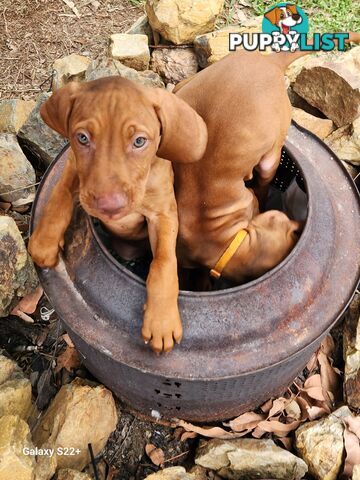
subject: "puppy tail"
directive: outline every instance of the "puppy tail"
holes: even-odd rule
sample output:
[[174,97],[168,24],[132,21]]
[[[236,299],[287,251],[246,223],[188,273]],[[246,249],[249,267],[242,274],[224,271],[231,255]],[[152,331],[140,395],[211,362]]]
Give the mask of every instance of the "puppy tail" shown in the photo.
[[[285,70],[286,70],[288,66],[298,59],[310,54],[315,53],[311,51],[297,51],[295,52],[284,52],[276,53],[272,54],[277,63]],[[360,44],[360,33],[349,32],[349,38],[344,43],[353,43]],[[310,40],[309,44],[311,45],[312,43]],[[334,41],[338,44],[337,40]]]

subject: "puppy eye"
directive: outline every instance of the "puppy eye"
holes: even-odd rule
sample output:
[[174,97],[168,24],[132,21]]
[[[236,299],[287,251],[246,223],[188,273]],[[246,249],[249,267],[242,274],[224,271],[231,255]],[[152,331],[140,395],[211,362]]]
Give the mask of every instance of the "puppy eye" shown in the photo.
[[134,142],[133,145],[135,148],[140,148],[144,146],[146,144],[147,140],[145,137],[137,137]]
[[78,133],[77,135],[77,139],[80,144],[83,145],[88,145],[89,143],[89,139],[87,135],[83,133]]

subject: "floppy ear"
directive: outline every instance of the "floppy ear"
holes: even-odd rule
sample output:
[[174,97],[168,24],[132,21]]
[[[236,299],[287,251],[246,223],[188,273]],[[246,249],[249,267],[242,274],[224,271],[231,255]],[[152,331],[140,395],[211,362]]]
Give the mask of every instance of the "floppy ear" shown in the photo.
[[277,25],[278,21],[278,12],[279,8],[277,7],[275,7],[264,15],[273,25]]
[[175,162],[184,163],[189,163],[199,161],[203,156],[206,149],[208,136],[206,124],[200,115],[184,101],[175,95],[164,90],[160,89],[154,89],[149,93],[161,125],[161,140],[157,155],[162,158]]
[[68,135],[69,119],[76,95],[80,87],[79,82],[70,82],[70,83],[56,91],[40,108],[40,114],[44,122],[50,127],[66,138]]
[[296,5],[289,5],[288,3],[287,8],[293,13],[291,14],[296,14],[298,13]]

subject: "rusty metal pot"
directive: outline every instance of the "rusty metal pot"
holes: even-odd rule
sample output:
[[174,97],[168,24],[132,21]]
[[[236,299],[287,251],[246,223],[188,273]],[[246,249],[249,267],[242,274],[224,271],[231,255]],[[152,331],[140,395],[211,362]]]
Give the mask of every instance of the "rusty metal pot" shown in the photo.
[[[100,380],[134,408],[148,415],[155,411],[167,418],[176,417],[199,421],[226,419],[257,406],[270,397],[282,393],[303,368],[326,334],[345,311],[357,286],[359,275],[358,261],[360,244],[359,199],[355,186],[339,160],[321,141],[307,131],[292,125],[285,147],[286,155],[300,166],[308,197],[308,216],[302,236],[290,255],[280,264],[261,278],[244,285],[224,290],[205,293],[182,291],[179,298],[180,310],[184,326],[184,340],[172,353],[158,357],[144,344],[140,336],[145,290],[144,282],[113,259],[96,234],[91,221],[81,208],[77,209],[67,234],[65,254],[57,268],[39,270],[40,279],[49,298],[65,324],[88,369]],[[37,223],[48,197],[62,170],[67,154],[65,150],[48,170],[39,188],[33,210],[32,227]]]

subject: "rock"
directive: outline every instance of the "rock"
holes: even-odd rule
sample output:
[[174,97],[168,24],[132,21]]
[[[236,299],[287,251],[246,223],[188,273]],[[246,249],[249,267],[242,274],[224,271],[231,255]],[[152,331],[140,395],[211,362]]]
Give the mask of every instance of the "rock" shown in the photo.
[[345,367],[344,378],[344,391],[347,404],[354,409],[360,409],[360,312],[360,295],[356,295],[346,315],[344,324],[343,337],[343,343]]
[[336,154],[341,160],[347,161],[355,165],[360,165],[360,117],[354,121],[352,125],[342,127],[326,138],[325,142]]
[[42,104],[52,95],[48,93],[42,93],[38,98],[35,108],[31,113],[28,119],[19,131],[18,136],[20,144],[24,149],[39,159],[39,161],[49,166],[51,162],[64,147],[68,141],[45,124],[41,118],[39,111]]
[[129,34],[137,34],[146,35],[148,38],[148,43],[152,45],[153,39],[153,33],[150,24],[149,24],[147,15],[143,15],[124,33]]
[[116,76],[118,75],[123,78],[126,78],[139,84],[147,86],[164,88],[164,84],[159,75],[149,70],[143,72],[139,72],[134,69],[124,66],[120,62],[113,59],[99,58],[91,63],[86,73],[86,80],[89,81],[109,76]]
[[23,188],[29,185],[33,185],[36,181],[36,177],[34,169],[24,154],[19,145],[15,135],[11,134],[0,134],[0,196],[1,200],[12,203],[17,206],[30,203],[34,200],[35,192],[35,187]]
[[319,118],[308,113],[300,109],[293,107],[292,112],[292,119],[302,127],[308,130],[313,133],[321,139],[323,139],[330,135],[333,131],[335,127],[331,120]]
[[195,474],[187,473],[184,467],[177,466],[173,467],[166,468],[157,472],[146,477],[145,480],[197,480]]
[[342,407],[330,415],[320,420],[306,423],[299,427],[296,432],[296,448],[300,455],[308,466],[311,475],[320,480],[336,480],[340,471],[343,459],[344,447],[343,435],[344,429],[342,418],[351,414],[350,410],[346,407]]
[[307,467],[304,461],[303,461],[291,453],[279,447],[271,440],[242,439],[226,440],[214,439],[207,442],[202,442],[199,447],[196,453],[195,463],[203,467],[217,471],[220,477],[234,480],[264,478],[294,480],[301,479],[307,471]]
[[150,54],[148,43],[148,38],[146,35],[136,34],[113,34],[110,38],[110,44],[109,48],[111,57],[119,61],[124,65],[139,71],[147,70],[149,68]]
[[259,19],[261,17],[256,17],[255,19],[247,21],[243,27],[235,26],[231,26],[195,37],[194,45],[199,65],[204,68],[218,61],[226,56],[230,53],[229,48],[229,33],[250,33],[261,32],[261,23]]
[[207,470],[202,467],[195,465],[190,469],[189,473],[195,475],[195,480],[208,480],[207,471]]
[[360,47],[357,47],[337,57],[334,61],[330,61],[325,57],[319,57],[312,62],[309,66],[305,66],[297,77],[293,87],[295,91],[309,103],[321,111],[339,127],[347,125],[353,122],[360,115]]
[[353,471],[352,480],[360,480],[360,465],[355,465],[353,469]]
[[25,455],[24,449],[33,449],[30,434],[29,425],[18,416],[8,415],[0,418],[0,480],[34,480],[35,459],[34,455]]
[[55,91],[71,81],[83,81],[85,78],[85,73],[87,68],[92,61],[87,57],[73,53],[73,54],[67,56],[56,60],[53,65],[54,76],[52,86],[52,90]]
[[29,379],[25,378],[22,371],[14,361],[0,354],[0,417],[7,415],[16,415],[24,420],[28,419],[31,409],[31,400],[32,398],[31,383]]
[[92,478],[88,475],[86,473],[82,473],[78,471],[70,469],[60,469],[58,472],[57,476],[57,480],[92,480]]
[[18,99],[4,99],[0,101],[0,133],[11,133],[16,134],[20,128],[25,122],[35,105],[35,102],[32,100],[26,101]]
[[166,83],[173,83],[175,84],[197,73],[198,69],[198,65],[195,53],[192,48],[186,49],[177,48],[173,49],[164,48],[154,49],[152,56],[151,63],[152,70],[159,74]]
[[88,446],[91,442],[95,457],[105,445],[112,431],[116,428],[117,416],[114,400],[110,391],[102,386],[92,386],[81,379],[77,379],[70,384],[64,385],[55,397],[33,433],[34,444],[39,447],[45,444],[50,445],[54,448],[74,448],[75,455],[57,455],[57,462],[58,468],[73,468],[81,471],[90,461]]
[[225,0],[147,0],[146,5],[146,12],[152,29],[156,31],[164,38],[176,44],[192,43],[196,36],[210,31],[214,29],[216,18],[222,10]]
[[6,216],[0,216],[0,317],[7,316],[19,301],[23,297],[34,290],[38,285],[38,280],[33,263],[28,254],[23,240],[14,220],[10,217]]
[[306,102],[306,101],[295,92],[291,86],[287,90],[288,96],[292,106],[298,108],[299,108],[310,114],[319,118],[326,118],[320,110],[319,110]]
[[[57,457],[53,455],[38,455],[35,470],[35,480],[50,480],[54,475],[56,471],[57,467]],[[47,448],[52,448],[49,446],[44,446]]]

